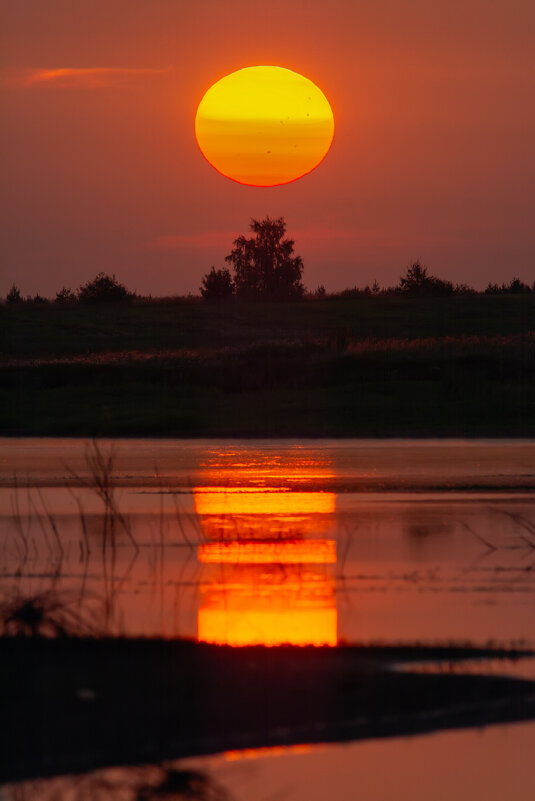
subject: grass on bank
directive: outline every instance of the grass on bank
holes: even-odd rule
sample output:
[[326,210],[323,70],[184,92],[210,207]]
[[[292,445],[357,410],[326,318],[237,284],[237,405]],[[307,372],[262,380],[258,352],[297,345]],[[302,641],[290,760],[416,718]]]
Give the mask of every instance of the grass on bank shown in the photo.
[[485,295],[426,298],[408,298],[400,296],[317,300],[283,303],[228,302],[224,303],[178,303],[174,305],[79,306],[59,305],[32,306],[18,305],[0,307],[0,353],[3,357],[56,356],[108,351],[172,348],[211,348],[225,346],[238,346],[264,339],[292,341],[305,338],[389,339],[420,338],[454,336],[507,336],[535,330],[535,293],[526,295],[499,296]]
[[0,365],[0,435],[22,436],[535,436],[535,294],[515,296],[461,296],[417,299],[386,297],[280,303],[177,304],[173,306],[17,307],[0,309],[3,353]]

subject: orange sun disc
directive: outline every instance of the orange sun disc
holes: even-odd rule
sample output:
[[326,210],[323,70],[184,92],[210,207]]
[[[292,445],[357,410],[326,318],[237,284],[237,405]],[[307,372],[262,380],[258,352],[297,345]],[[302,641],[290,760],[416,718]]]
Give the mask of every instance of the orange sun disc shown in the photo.
[[221,174],[241,184],[264,187],[286,184],[303,176],[315,169],[325,157],[330,148],[334,133],[334,118],[329,102],[323,93],[312,81],[293,71],[278,66],[253,66],[229,74],[212,85],[205,94],[198,107],[195,122],[195,132],[198,145],[205,158]]

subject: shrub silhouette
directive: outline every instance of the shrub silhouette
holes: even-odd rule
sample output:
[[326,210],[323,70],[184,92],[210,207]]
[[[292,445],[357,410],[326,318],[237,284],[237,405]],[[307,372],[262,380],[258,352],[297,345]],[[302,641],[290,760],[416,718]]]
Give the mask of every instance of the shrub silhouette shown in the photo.
[[508,287],[509,293],[514,294],[523,294],[530,293],[531,291],[530,287],[519,279],[518,277],[514,277],[511,281]]
[[248,238],[242,235],[234,241],[234,247],[230,254],[224,258],[226,262],[234,266],[234,282],[236,293],[239,297],[284,300],[299,298],[304,294],[304,288],[301,280],[303,265],[301,258],[294,255],[294,241],[285,237],[286,223],[283,217],[274,219],[269,216],[262,220],[251,219],[250,228],[254,235]]
[[13,284],[6,297],[6,303],[11,304],[22,303],[23,301],[19,287]]
[[99,303],[111,303],[126,302],[131,300],[133,296],[126,287],[118,282],[114,274],[110,276],[101,271],[94,279],[80,286],[77,295],[79,302],[84,304]]
[[48,299],[42,296],[38,293],[36,293],[33,298],[28,298],[28,301],[32,303],[37,305],[41,304],[46,304],[49,302]]
[[202,284],[200,290],[202,297],[206,300],[222,300],[227,298],[233,294],[234,290],[234,286],[231,275],[229,270],[225,268],[216,270],[212,265],[210,272],[205,275],[202,280]]
[[52,590],[30,596],[16,595],[12,598],[0,601],[0,635],[4,637],[58,637],[95,636],[97,631],[91,622],[82,616],[65,597]]
[[446,295],[453,294],[454,290],[453,284],[449,281],[445,281],[429,274],[427,268],[421,265],[418,260],[408,267],[405,275],[400,278],[398,290],[405,294],[414,296],[435,295]]
[[76,302],[77,299],[75,294],[70,288],[62,287],[63,288],[56,293],[55,301],[54,302],[59,304],[63,304]]
[[528,285],[521,281],[518,277],[514,277],[508,284],[503,283],[499,285],[496,283],[489,283],[485,290],[485,294],[526,294],[532,291]]

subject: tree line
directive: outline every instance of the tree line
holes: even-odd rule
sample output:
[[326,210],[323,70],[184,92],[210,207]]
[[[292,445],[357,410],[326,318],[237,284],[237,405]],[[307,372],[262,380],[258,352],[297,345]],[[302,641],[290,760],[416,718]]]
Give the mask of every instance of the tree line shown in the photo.
[[[294,241],[286,236],[286,223],[283,217],[273,218],[268,217],[262,220],[251,219],[249,237],[241,235],[234,241],[232,251],[224,258],[229,267],[217,269],[213,266],[201,281],[200,294],[205,301],[225,301],[233,297],[260,300],[295,300],[305,298],[344,298],[401,295],[412,297],[488,294],[524,294],[535,292],[535,283],[531,287],[515,276],[508,284],[489,283],[482,294],[467,284],[441,279],[429,273],[428,268],[417,261],[408,266],[396,286],[383,288],[376,281],[370,286],[350,288],[337,293],[328,293],[322,284],[313,292],[307,292],[302,282],[303,260],[294,253]],[[152,302],[158,299],[141,296],[129,290],[112,275],[101,272],[95,278],[80,286],[76,291],[63,287],[57,292],[53,303],[60,304],[128,303],[134,300]],[[13,284],[5,299],[6,304],[45,304],[51,301],[39,295],[22,297],[19,287]]]

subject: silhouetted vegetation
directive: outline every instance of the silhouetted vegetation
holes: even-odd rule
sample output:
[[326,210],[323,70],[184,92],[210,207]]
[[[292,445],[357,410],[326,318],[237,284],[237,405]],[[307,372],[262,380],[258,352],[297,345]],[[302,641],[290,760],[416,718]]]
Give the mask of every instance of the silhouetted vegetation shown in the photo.
[[254,235],[250,237],[240,236],[234,241],[234,248],[224,260],[234,267],[234,284],[236,295],[241,298],[254,299],[284,300],[296,299],[303,296],[304,288],[302,281],[303,264],[300,257],[294,255],[294,241],[286,237],[286,223],[283,217],[273,219],[268,216],[262,220],[252,219],[250,228]]
[[494,295],[501,294],[527,294],[532,291],[528,285],[520,280],[518,277],[514,277],[509,284],[502,283],[501,285],[494,283],[489,283],[485,290],[485,294],[490,294]]
[[404,276],[400,277],[399,288],[400,292],[409,295],[416,296],[439,295],[453,295],[454,289],[452,282],[443,280],[429,274],[427,268],[423,266],[417,261],[408,267]]
[[137,801],[156,801],[160,799],[168,799],[174,801],[186,800],[191,801],[230,801],[230,796],[227,791],[207,774],[200,771],[175,768],[161,768],[158,780],[154,783],[142,784],[138,789],[136,797]]
[[203,278],[200,290],[202,297],[206,300],[223,300],[231,296],[234,291],[234,284],[230,273],[228,269],[216,269],[212,266],[211,271]]
[[81,637],[96,636],[97,630],[93,623],[73,608],[72,599],[67,599],[64,595],[53,590],[29,596],[18,596],[10,597],[0,603],[0,635],[6,637]]
[[70,288],[62,287],[63,288],[56,293],[55,303],[63,304],[68,303],[76,303],[77,299],[76,295]]
[[[60,289],[58,303],[11,302],[0,308],[0,348],[5,360],[0,366],[0,433],[7,435],[172,435],[183,436],[380,435],[499,435],[533,436],[535,432],[535,387],[533,345],[535,326],[535,294],[515,278],[494,293],[473,293],[470,287],[445,285],[418,263],[413,263],[395,288],[381,289],[378,282],[332,295],[320,287],[315,293],[281,303],[236,297],[230,302],[206,303],[200,296],[160,300],[133,298],[131,303],[76,303],[69,292]],[[215,283],[228,286],[228,273],[222,277],[214,267]]]
[[8,293],[6,297],[6,303],[11,304],[15,304],[22,303],[23,301],[19,287],[17,285],[13,284]]
[[85,284],[81,285],[78,291],[77,296],[79,302],[85,304],[108,303],[120,303],[131,300],[133,296],[131,292],[123,285],[117,281],[115,275],[110,276],[102,272],[93,279]]
[[[225,259],[234,268],[234,278],[228,268],[216,269],[213,265],[209,272],[203,276],[199,295],[145,296],[132,292],[113,276],[101,272],[93,279],[81,285],[76,292],[64,286],[56,292],[54,303],[60,305],[123,304],[130,301],[136,305],[172,305],[195,304],[205,300],[225,301],[233,297],[243,300],[342,300],[393,297],[416,298],[477,295],[523,295],[535,293],[535,288],[515,277],[507,283],[489,283],[484,291],[479,291],[465,283],[455,283],[430,274],[428,268],[417,261],[409,265],[396,286],[382,287],[376,279],[371,285],[349,287],[341,291],[328,292],[322,283],[313,291],[305,291],[302,281],[303,264],[300,258],[293,255],[294,241],[284,237],[286,226],[284,218],[272,219],[268,217],[260,221],[252,220],[251,227],[255,235],[251,237],[239,236],[234,243],[235,247]],[[50,300],[38,294],[23,297],[18,286],[14,283],[5,298],[6,304],[12,306],[23,304],[33,306],[48,304]]]
[[360,340],[352,338],[350,328],[341,337],[335,329],[319,340],[305,335],[293,340],[257,339],[249,344],[184,351],[129,352],[87,355],[57,362],[45,359],[5,366],[0,371],[0,433],[20,435],[215,436],[529,436],[535,435],[535,410],[534,335],[522,334],[509,337],[446,337],[415,339]]

